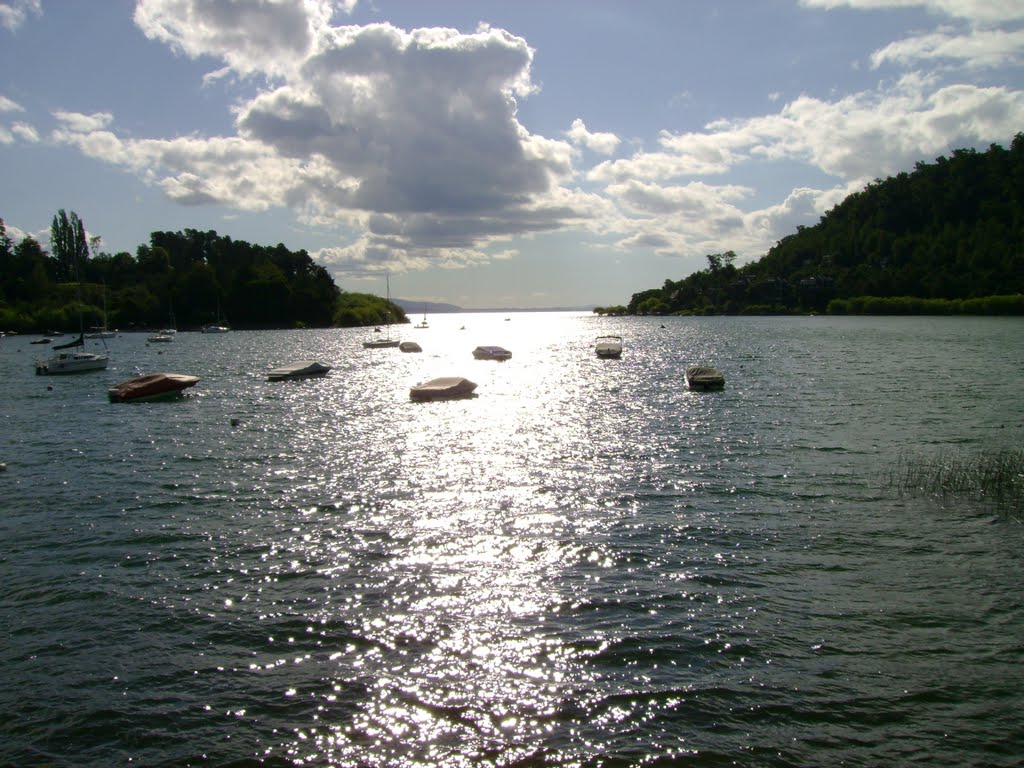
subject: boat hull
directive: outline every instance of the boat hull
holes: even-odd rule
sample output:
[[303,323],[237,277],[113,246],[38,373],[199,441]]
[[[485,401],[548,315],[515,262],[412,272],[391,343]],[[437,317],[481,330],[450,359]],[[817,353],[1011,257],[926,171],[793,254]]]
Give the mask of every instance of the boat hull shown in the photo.
[[441,377],[410,388],[410,399],[418,402],[459,399],[473,397],[477,384],[462,377]]
[[703,391],[720,390],[724,388],[725,382],[723,374],[715,368],[704,366],[691,366],[686,370],[685,375],[686,383],[691,390]]
[[330,371],[331,367],[315,361],[299,361],[294,363],[271,370],[268,374],[268,381],[298,380],[325,376]]
[[147,402],[180,397],[184,391],[199,382],[199,377],[190,375],[169,373],[156,373],[128,380],[120,383],[108,390],[108,395],[111,402]]
[[109,361],[109,356],[83,352],[58,355],[45,361],[36,364],[36,375],[67,375],[107,369]]
[[475,359],[486,360],[505,361],[511,359],[512,354],[509,350],[496,346],[479,346],[473,350],[473,355]]

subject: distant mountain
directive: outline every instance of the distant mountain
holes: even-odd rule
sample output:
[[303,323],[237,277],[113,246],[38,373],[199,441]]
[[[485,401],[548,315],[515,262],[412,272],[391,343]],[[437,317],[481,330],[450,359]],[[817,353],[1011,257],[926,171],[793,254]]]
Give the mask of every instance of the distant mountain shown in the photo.
[[583,311],[592,311],[596,305],[591,304],[582,306],[568,307],[522,308],[509,307],[479,308],[468,309],[456,305],[393,298],[392,302],[400,307],[409,315],[414,315],[418,313],[455,313],[468,312],[477,313],[500,312]]
[[460,307],[455,305],[440,303],[427,302],[393,298],[392,302],[402,308],[408,315],[425,312],[430,313],[451,313],[465,311]]

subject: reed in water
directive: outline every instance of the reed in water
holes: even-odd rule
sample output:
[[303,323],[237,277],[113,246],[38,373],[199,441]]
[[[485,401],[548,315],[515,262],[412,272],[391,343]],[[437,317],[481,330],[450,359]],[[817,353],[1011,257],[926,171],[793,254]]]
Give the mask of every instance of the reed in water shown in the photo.
[[997,512],[1020,523],[1024,514],[1024,449],[1005,449],[994,451],[986,451],[976,455],[943,452],[931,455],[918,455],[902,454],[890,470],[888,485],[903,494],[914,496],[931,496],[974,498],[994,506]]

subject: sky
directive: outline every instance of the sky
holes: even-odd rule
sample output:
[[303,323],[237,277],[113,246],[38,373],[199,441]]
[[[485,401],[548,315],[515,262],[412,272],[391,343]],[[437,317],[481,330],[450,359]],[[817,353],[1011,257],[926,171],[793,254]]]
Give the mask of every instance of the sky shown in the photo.
[[104,252],[137,251],[153,231],[208,230],[250,243],[306,250],[345,290],[384,294],[387,279],[392,297],[470,307],[536,308],[626,304],[632,295],[707,267],[706,255],[734,251],[737,266],[758,259],[799,225],[810,226],[846,196],[872,182],[966,147],[1008,146],[1024,126],[1024,1],[1007,0],[430,0],[0,0],[0,214],[14,242],[29,234],[47,248],[50,223],[58,209],[76,212]]

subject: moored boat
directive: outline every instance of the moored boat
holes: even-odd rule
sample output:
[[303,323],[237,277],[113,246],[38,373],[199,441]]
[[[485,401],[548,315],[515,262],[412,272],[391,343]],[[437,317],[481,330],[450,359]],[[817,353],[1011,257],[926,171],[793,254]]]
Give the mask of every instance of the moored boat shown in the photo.
[[121,382],[108,390],[108,395],[111,402],[140,402],[174,398],[182,395],[184,390],[193,386],[201,379],[197,376],[173,373],[153,373]]
[[[51,347],[56,354],[46,360],[36,361],[36,375],[65,375],[106,369],[109,362],[109,355],[89,352],[84,350],[84,333],[75,340],[68,343]],[[59,350],[74,350],[72,351],[57,351]]]
[[325,376],[331,369],[331,367],[316,361],[308,360],[300,360],[268,371],[268,381],[274,381],[293,380]]
[[400,351],[405,352],[422,352],[422,348],[417,342],[413,341],[404,341],[399,344]]
[[617,358],[621,357],[622,351],[622,337],[615,335],[598,336],[595,342],[595,351],[597,356],[601,358]]
[[723,374],[715,367],[695,365],[687,368],[685,374],[686,382],[690,389],[695,390],[715,390],[724,388],[725,380]]
[[447,400],[472,397],[477,384],[463,377],[440,377],[410,388],[410,399],[417,401]]
[[473,355],[475,359],[505,361],[511,359],[512,353],[503,347],[491,345],[477,346],[473,351]]

